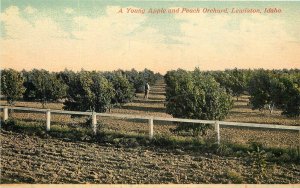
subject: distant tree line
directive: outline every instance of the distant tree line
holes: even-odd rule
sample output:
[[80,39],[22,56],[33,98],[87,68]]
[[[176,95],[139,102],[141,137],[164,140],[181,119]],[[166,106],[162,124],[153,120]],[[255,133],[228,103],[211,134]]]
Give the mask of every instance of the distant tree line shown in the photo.
[[78,72],[67,70],[59,72],[51,72],[44,70],[40,70],[34,69],[30,71],[26,71],[24,70],[19,72],[12,69],[1,70],[1,94],[5,96],[9,104],[13,105],[18,99],[22,99],[26,101],[40,101],[43,107],[49,102],[54,102],[62,99],[64,105],[64,109],[71,110],[104,112],[116,106],[132,101],[135,92],[141,92],[145,83],[154,84],[158,79],[162,79],[162,75],[159,74],[147,69],[143,71],[137,71],[133,69],[129,71],[118,70],[111,72],[106,72],[88,71],[82,70]]

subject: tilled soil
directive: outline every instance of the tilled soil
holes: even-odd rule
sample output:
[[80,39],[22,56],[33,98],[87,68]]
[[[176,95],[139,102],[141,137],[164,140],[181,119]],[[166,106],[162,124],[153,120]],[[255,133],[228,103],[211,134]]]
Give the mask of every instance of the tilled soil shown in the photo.
[[110,145],[100,145],[95,143],[79,142],[68,142],[58,139],[49,138],[43,139],[39,137],[20,134],[1,130],[1,183],[23,182],[30,183],[120,183],[124,184],[147,183],[248,183],[300,183],[300,165],[294,164],[286,164],[282,165],[273,163],[267,163],[266,172],[264,176],[259,177],[258,171],[251,165],[252,163],[245,157],[224,157],[208,153],[204,153],[178,150],[168,150],[160,148],[146,147],[139,146],[134,148],[122,147],[118,148]]

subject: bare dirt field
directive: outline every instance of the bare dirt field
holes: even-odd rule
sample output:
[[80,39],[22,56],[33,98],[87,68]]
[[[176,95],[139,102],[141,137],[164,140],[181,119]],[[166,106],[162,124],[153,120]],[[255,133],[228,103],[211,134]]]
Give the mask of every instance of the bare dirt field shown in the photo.
[[[300,183],[300,167],[298,163],[287,163],[283,164],[267,161],[265,174],[261,175],[252,165],[252,161],[246,157],[231,157],[218,155],[207,152],[188,151],[179,149],[166,149],[162,147],[144,146],[118,146],[106,143],[73,142],[55,138],[43,138],[10,131],[1,130],[1,183],[23,182],[32,183],[151,183]],[[299,132],[260,129],[221,127],[221,142],[228,143],[248,144],[252,142],[258,142],[268,147],[285,148],[294,148],[300,145]],[[165,112],[164,99],[164,83],[161,82],[153,86],[148,100],[143,100],[143,94],[138,94],[133,102],[126,104],[122,107],[113,109],[111,113],[135,114],[164,117],[172,117]],[[272,115],[267,112],[253,111],[248,105],[248,96],[244,96],[236,102],[226,121],[247,122],[277,124],[300,126],[299,118],[287,118],[280,115],[280,111],[275,111]],[[110,131],[130,133],[141,135],[148,135],[148,123],[140,120],[128,120],[113,118],[98,118],[99,125]],[[68,115],[52,115],[52,125],[65,126],[75,126],[84,122],[85,118],[72,118]],[[15,111],[9,116],[28,122],[38,121],[45,122],[45,114],[30,113]],[[174,136],[173,130],[177,125],[170,123],[154,122],[154,135]],[[41,104],[34,102],[17,102],[16,106],[21,106],[41,108]],[[62,103],[49,103],[46,108],[55,109],[62,109]],[[207,139],[216,140],[214,131],[210,129]],[[1,101],[0,105],[6,105],[5,101]]]
[[57,139],[48,138],[44,139],[34,136],[30,136],[11,132],[1,131],[1,183],[21,182],[32,183],[125,183],[218,183],[300,183],[300,164],[277,164],[273,163],[267,164],[267,168],[266,175],[262,177],[256,177],[257,172],[245,158],[235,157],[223,157],[209,153],[188,152],[179,150],[167,150],[159,148],[147,147],[138,146],[133,148],[125,147],[118,148],[110,145],[101,145],[93,143],[77,142],[68,142]]

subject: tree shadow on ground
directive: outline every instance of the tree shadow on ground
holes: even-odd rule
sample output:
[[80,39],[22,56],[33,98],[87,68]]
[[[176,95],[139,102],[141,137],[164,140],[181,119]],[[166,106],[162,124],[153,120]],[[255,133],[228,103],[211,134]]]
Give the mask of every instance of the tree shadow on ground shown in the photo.
[[[164,102],[164,98],[158,97],[154,97],[150,96],[152,97],[148,97],[148,100],[163,100]],[[151,93],[150,92],[150,94],[151,94]]]
[[166,112],[165,108],[155,107],[151,107],[135,106],[123,106],[122,109],[133,110],[147,112],[159,112],[164,113]]
[[233,110],[228,113],[231,115],[235,115],[233,114],[239,115],[244,114],[246,116],[251,116],[255,115],[264,116],[265,114],[261,112],[260,115],[258,112],[254,111],[249,111],[245,112]]
[[233,105],[233,108],[240,108],[247,109],[251,109],[249,106],[245,105]]
[[150,100],[140,99],[136,99],[131,102],[133,103],[140,103],[155,104],[162,104],[166,101],[164,100]]
[[[155,120],[154,121],[154,125],[157,126],[172,125],[177,125],[176,122],[165,121]],[[146,127],[147,125],[148,127],[148,120],[142,119],[123,119],[122,121],[134,123],[144,123]]]
[[151,94],[156,95],[165,95],[166,93],[167,92],[156,91],[152,91]]
[[241,102],[248,103],[249,101],[249,99],[247,99],[239,98],[238,101],[235,97],[234,100],[236,102]]

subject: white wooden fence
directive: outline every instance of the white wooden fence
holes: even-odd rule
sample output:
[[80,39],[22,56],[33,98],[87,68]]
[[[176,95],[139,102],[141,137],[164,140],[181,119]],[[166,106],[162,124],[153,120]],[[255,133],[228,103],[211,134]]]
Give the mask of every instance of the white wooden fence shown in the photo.
[[217,136],[217,143],[220,144],[220,125],[225,126],[249,127],[256,128],[290,130],[298,131],[299,135],[299,142],[300,140],[300,126],[289,126],[283,125],[263,124],[244,123],[236,122],[230,122],[210,120],[185,119],[179,118],[168,118],[148,116],[132,115],[125,114],[105,113],[86,112],[74,111],[57,110],[51,109],[42,109],[34,108],[18,107],[0,106],[0,109],[3,109],[3,119],[4,121],[8,119],[8,109],[20,110],[20,111],[43,112],[46,114],[46,130],[50,132],[51,122],[51,114],[60,114],[81,115],[92,116],[92,121],[91,126],[93,130],[94,134],[96,134],[97,126],[96,128],[97,122],[97,116],[106,117],[112,117],[130,119],[137,119],[148,120],[149,130],[149,138],[152,139],[154,134],[154,121],[182,122],[193,123],[211,124],[214,125]]

